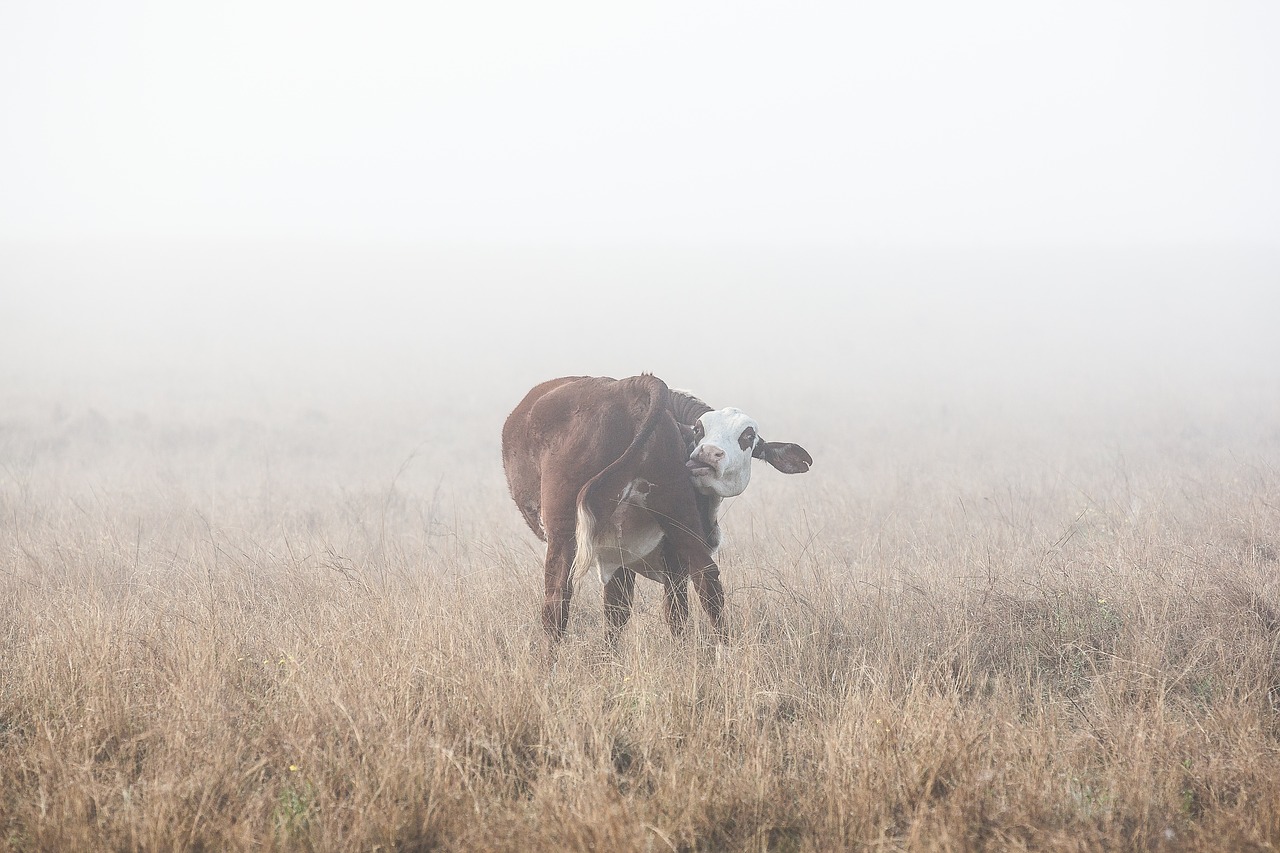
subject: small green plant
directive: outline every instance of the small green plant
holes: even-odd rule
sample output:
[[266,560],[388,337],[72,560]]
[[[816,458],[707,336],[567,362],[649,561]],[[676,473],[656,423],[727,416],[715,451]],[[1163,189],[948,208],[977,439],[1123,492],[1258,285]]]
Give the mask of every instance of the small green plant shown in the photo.
[[273,820],[278,834],[284,840],[293,839],[305,832],[314,809],[315,791],[311,783],[301,777],[300,770],[296,765],[290,765],[290,780],[280,792],[273,814]]

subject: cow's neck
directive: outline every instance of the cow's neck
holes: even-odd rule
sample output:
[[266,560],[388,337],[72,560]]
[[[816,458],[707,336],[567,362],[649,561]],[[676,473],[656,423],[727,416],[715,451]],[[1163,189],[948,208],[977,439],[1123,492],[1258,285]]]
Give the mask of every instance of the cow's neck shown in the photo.
[[718,523],[718,515],[722,500],[721,495],[697,493],[697,504],[704,531],[706,532],[706,544],[713,553],[718,549],[720,542],[720,531]]

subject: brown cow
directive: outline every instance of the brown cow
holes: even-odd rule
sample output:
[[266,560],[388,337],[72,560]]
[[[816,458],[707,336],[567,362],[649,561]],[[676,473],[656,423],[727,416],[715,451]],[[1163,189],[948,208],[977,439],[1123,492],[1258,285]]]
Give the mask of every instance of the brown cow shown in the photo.
[[813,460],[799,445],[762,441],[756,423],[736,408],[715,411],[691,394],[670,390],[662,380],[647,374],[620,380],[604,377],[562,377],[536,385],[506,419],[503,430],[503,462],[512,496],[533,533],[546,542],[544,626],[553,641],[565,633],[574,575],[595,563],[604,586],[605,611],[611,640],[629,618],[636,574],[664,585],[664,612],[674,634],[683,632],[688,616],[687,584],[690,579],[719,637],[724,594],[713,555],[720,540],[715,518],[721,498],[740,494],[749,482],[751,458],[761,458],[787,474],[807,471]]

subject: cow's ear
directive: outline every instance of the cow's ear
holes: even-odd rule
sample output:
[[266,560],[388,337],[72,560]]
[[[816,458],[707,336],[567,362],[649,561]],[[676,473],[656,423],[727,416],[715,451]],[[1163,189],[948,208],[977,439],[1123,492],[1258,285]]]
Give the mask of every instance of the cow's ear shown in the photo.
[[691,426],[677,422],[677,425],[686,449],[686,453],[691,454],[696,447],[698,440],[696,434]]
[[759,441],[753,451],[753,456],[764,460],[783,473],[794,474],[807,472],[814,461],[809,453],[799,445],[792,443]]

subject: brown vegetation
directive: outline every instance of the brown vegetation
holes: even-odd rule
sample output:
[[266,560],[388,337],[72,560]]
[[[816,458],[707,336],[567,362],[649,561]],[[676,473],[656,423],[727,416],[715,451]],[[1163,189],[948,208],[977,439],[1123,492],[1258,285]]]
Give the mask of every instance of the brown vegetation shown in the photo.
[[3,423],[0,498],[0,849],[633,850],[1268,850],[1280,843],[1280,444],[1273,426],[1222,431],[1150,415],[1116,433],[1040,423],[978,429],[962,418],[919,418],[898,428],[785,426],[818,460],[808,478],[761,477],[722,517],[731,653],[719,663],[702,637],[673,641],[659,617],[660,589],[644,581],[618,654],[605,645],[598,581],[581,578],[567,637],[551,670],[540,662],[540,554],[506,495],[496,454],[500,409],[475,417],[480,426],[412,453],[416,433],[345,428],[316,415],[285,422],[224,421],[208,425],[32,410]]

